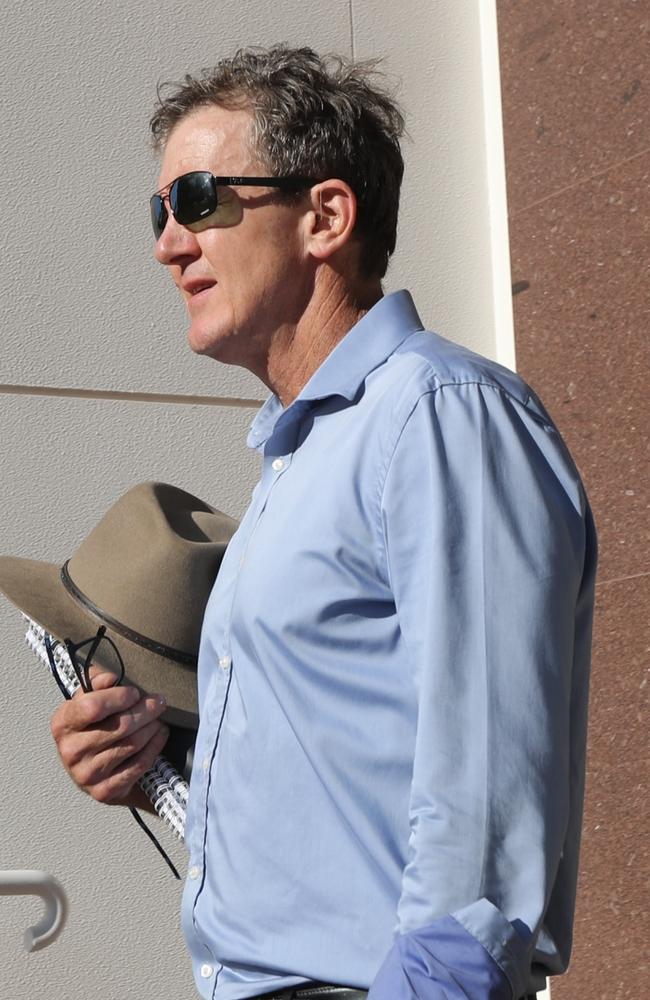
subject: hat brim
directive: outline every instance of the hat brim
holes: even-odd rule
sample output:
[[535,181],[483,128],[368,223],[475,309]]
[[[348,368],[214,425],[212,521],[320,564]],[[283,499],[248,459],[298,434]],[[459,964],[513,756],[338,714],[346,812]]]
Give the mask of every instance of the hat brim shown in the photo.
[[125,681],[145,692],[160,693],[165,697],[168,706],[162,718],[169,723],[183,728],[197,730],[198,724],[196,669],[164,657],[137,644],[121,635],[107,623],[77,602],[68,592],[62,583],[60,567],[54,564],[8,556],[0,556],[0,591],[25,614],[57,639],[70,639],[74,642],[80,642],[94,635],[100,625],[105,625],[107,634],[117,646],[125,666]]

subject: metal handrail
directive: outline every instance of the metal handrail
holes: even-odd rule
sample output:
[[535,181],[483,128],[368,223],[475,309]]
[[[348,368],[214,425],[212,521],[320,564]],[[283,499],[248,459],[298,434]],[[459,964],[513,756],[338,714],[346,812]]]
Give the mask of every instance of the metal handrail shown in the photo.
[[27,928],[24,935],[24,944],[27,951],[37,951],[52,943],[61,932],[66,921],[68,910],[67,897],[61,884],[51,875],[43,871],[35,870],[0,870],[0,895],[38,895],[45,901],[45,912],[41,920],[35,925]]

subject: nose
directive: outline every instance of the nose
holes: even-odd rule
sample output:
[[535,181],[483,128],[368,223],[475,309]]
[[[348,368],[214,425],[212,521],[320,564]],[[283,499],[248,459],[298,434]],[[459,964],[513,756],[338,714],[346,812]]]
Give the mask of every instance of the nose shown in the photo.
[[183,260],[188,262],[197,258],[201,255],[201,250],[195,234],[178,223],[170,211],[163,231],[154,246],[154,256],[161,264],[168,265],[176,264]]

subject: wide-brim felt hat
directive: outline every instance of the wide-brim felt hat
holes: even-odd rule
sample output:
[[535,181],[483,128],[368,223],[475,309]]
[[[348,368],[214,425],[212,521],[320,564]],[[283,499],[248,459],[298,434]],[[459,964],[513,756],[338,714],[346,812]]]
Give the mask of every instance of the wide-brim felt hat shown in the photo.
[[[0,589],[22,612],[56,638],[79,643],[93,636],[102,624],[119,651],[125,666],[125,681],[147,692],[163,693],[168,706],[163,716],[172,725],[195,731],[198,721],[196,668],[203,614],[227,545],[238,525],[235,520],[181,489],[165,483],[149,482],[137,485],[118,499],[63,565],[7,556],[0,556]],[[102,665],[102,649],[108,645],[100,642],[96,660]]]

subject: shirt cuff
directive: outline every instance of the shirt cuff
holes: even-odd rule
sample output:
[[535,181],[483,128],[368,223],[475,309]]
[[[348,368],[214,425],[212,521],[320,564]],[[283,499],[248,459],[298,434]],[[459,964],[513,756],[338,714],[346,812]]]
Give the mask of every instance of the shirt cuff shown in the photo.
[[448,915],[423,928],[398,937],[379,971],[369,991],[368,1000],[515,1000],[520,995],[514,991],[510,978],[476,935],[465,927],[456,916]]
[[482,898],[468,906],[451,914],[457,922],[485,949],[509,980],[515,1000],[528,992],[528,982],[530,970],[530,954],[532,943],[532,934],[529,927],[517,920],[517,930],[497,907],[486,898]]

